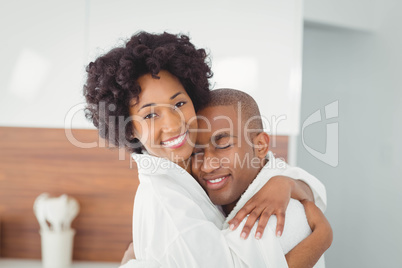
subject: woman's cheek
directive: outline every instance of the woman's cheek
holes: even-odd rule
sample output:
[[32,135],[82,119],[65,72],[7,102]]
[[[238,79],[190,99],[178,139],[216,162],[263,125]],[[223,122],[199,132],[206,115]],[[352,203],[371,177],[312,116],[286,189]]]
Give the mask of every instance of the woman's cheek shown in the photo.
[[150,133],[148,125],[143,123],[138,123],[138,122],[134,124],[135,133],[135,137],[139,139],[141,143],[145,146],[149,143]]

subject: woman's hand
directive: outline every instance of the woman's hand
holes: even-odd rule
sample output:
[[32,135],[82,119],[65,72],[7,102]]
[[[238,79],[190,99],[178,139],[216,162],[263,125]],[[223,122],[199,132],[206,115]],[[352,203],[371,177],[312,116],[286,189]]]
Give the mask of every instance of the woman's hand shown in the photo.
[[299,200],[313,200],[313,195],[311,189],[304,182],[284,176],[274,176],[248,201],[229,222],[231,230],[235,230],[245,217],[249,214],[249,216],[243,228],[241,235],[242,238],[246,239],[258,218],[259,220],[255,237],[259,240],[262,236],[269,219],[272,215],[276,215],[277,219],[276,235],[281,236],[283,232],[285,220],[285,215],[288,204],[291,198]]
[[121,266],[122,265],[126,264],[129,260],[134,259],[135,259],[135,256],[133,246],[133,242],[131,242],[128,247],[124,254],[123,258],[121,262]]
[[242,238],[246,239],[258,218],[259,220],[255,236],[258,240],[262,237],[265,227],[271,215],[277,215],[277,225],[276,232],[277,236],[281,235],[283,231],[285,219],[285,213],[291,196],[292,184],[290,178],[282,176],[275,176],[270,179],[238,212],[233,219],[229,220],[230,229],[234,231],[248,214],[249,216],[243,229],[241,235]]

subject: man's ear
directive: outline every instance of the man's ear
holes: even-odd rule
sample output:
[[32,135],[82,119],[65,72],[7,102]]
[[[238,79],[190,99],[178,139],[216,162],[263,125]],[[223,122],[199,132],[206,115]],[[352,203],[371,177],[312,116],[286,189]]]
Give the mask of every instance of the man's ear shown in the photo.
[[254,148],[256,156],[262,159],[265,158],[269,150],[269,143],[270,139],[268,134],[265,132],[261,132],[255,137],[253,141],[254,145]]

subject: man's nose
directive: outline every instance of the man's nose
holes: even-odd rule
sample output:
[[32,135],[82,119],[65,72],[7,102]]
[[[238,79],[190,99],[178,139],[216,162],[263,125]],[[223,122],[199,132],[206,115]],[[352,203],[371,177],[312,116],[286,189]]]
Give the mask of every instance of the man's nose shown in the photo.
[[205,173],[210,173],[219,168],[219,159],[218,159],[212,155],[214,154],[207,153],[204,153],[203,163],[201,165],[201,171],[203,171]]

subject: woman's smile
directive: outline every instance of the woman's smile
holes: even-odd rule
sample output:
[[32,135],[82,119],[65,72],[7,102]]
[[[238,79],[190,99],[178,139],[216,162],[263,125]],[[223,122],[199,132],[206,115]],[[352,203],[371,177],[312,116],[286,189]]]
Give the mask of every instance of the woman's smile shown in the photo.
[[161,142],[162,146],[166,148],[170,148],[175,149],[181,147],[187,140],[188,129],[186,132],[182,134],[164,141]]

